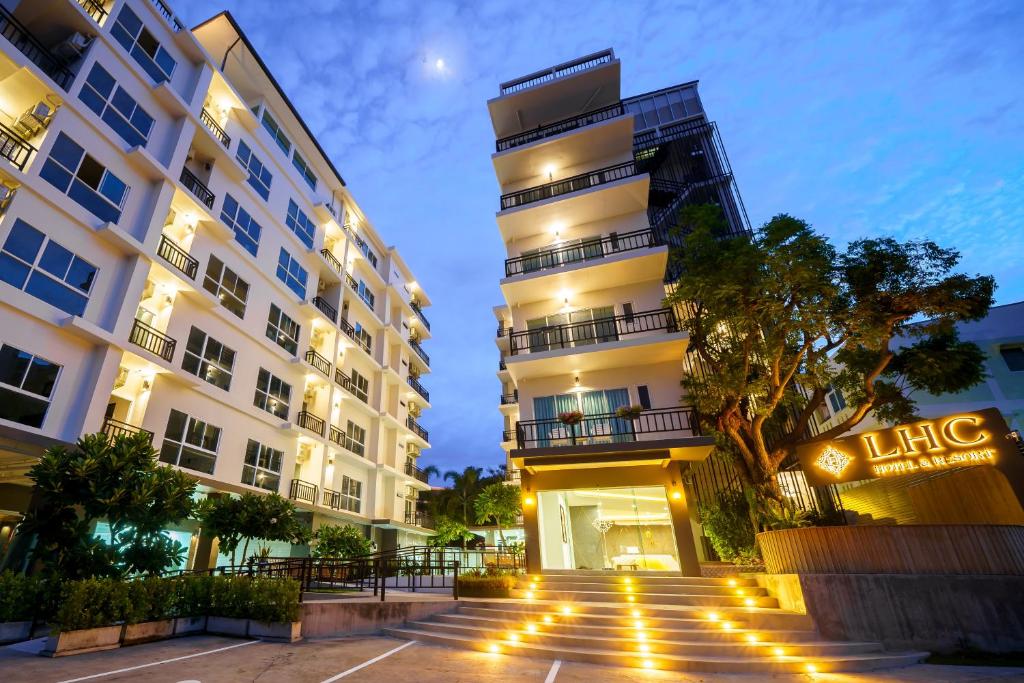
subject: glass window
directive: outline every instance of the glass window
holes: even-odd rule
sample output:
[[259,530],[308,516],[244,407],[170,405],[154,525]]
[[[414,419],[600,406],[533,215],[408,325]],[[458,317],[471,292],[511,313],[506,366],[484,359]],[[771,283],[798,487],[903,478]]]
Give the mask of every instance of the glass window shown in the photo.
[[280,482],[280,474],[284,455],[282,451],[271,448],[249,438],[247,443],[241,481],[242,483],[277,492]]
[[0,253],[0,279],[67,313],[80,316],[84,313],[98,269],[19,218],[14,224]]
[[232,377],[233,365],[235,357],[235,351],[225,346],[220,342],[214,339],[198,328],[193,326],[190,332],[182,365],[183,369],[213,385],[225,390],[229,390]]
[[1009,370],[1015,372],[1024,371],[1024,346],[1008,346],[1000,348],[1000,353]]
[[360,280],[358,284],[358,294],[371,309],[373,309],[375,300],[375,296],[373,293],[363,280]]
[[294,200],[290,199],[285,223],[308,248],[312,248],[316,231],[316,226],[309,218],[306,213],[302,211]]
[[44,422],[62,366],[4,343],[0,348],[0,418],[32,427],[40,428]]
[[170,79],[176,67],[176,62],[153,35],[143,24],[141,20],[129,6],[123,5],[111,29],[111,34],[155,82],[159,83]]
[[832,407],[833,413],[837,413],[846,407],[845,399],[842,393],[833,387],[829,391],[828,395],[829,401]]
[[212,475],[216,461],[221,429],[176,410],[172,409],[169,415],[168,422],[160,452],[159,461]]
[[368,387],[369,383],[367,378],[361,375],[357,370],[353,369],[351,372],[351,376],[352,392],[365,403],[368,399]]
[[362,254],[363,254],[375,269],[378,265],[378,259],[375,253],[372,251],[367,242],[358,236],[355,236],[356,243]]
[[61,131],[40,174],[45,180],[102,220],[115,223],[119,220],[129,188],[126,184],[94,158],[84,152],[83,148]]
[[255,257],[257,255],[262,229],[249,213],[243,209],[237,201],[229,194],[225,194],[221,216],[222,221],[233,230],[236,241]]
[[117,85],[113,77],[97,63],[93,67],[81,89],[79,96],[81,100],[103,120],[124,140],[132,146],[145,146],[154,124],[154,120],[124,89]]
[[252,151],[244,141],[240,139],[236,158],[249,172],[248,182],[258,194],[266,200],[269,198],[269,193],[272,182],[272,174]]
[[361,482],[353,479],[346,475],[343,475],[341,489],[341,509],[357,513],[360,513],[361,499]]
[[348,419],[346,433],[346,447],[354,453],[363,456],[365,452],[365,440],[366,430]]
[[258,376],[254,400],[254,405],[282,419],[288,418],[290,400],[291,386],[265,369],[260,368]]
[[297,294],[303,300],[305,300],[308,275],[306,270],[301,267],[298,261],[291,256],[283,247],[279,255],[279,260],[276,272],[278,279],[285,283],[287,287]]
[[317,178],[308,164],[299,154],[297,150],[293,153],[292,160],[293,166],[298,170],[303,178],[310,187],[311,189],[316,190]]
[[204,288],[216,296],[224,307],[240,318],[244,318],[249,288],[249,284],[242,279],[215,256],[211,255],[203,284]]
[[372,337],[368,331],[359,323],[357,322],[354,327],[355,338],[366,353],[371,353],[372,343]]
[[271,303],[266,332],[266,336],[288,352],[293,355],[297,354],[300,326],[277,306]]
[[291,151],[291,143],[280,126],[272,116],[267,108],[264,108],[261,119],[264,128],[269,132],[271,136],[277,144],[286,155]]

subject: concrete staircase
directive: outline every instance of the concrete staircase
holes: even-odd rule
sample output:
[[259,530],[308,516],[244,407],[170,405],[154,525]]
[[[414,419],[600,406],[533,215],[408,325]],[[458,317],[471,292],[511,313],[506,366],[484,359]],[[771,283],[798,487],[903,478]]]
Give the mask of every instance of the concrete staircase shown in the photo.
[[928,655],[923,652],[885,652],[879,643],[824,641],[808,616],[779,609],[778,602],[749,578],[693,578],[659,572],[627,573],[604,571],[573,571],[522,577],[511,600],[461,600],[455,612],[385,630],[388,635],[417,641],[497,653],[651,669],[737,673],[780,673],[853,672],[912,665]]

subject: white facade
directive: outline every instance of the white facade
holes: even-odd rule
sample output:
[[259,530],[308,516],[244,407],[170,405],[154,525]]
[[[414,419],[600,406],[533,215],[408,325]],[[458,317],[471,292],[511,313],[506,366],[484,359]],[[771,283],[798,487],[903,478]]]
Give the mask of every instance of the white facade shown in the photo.
[[[330,519],[391,530],[391,537],[430,533],[415,524],[412,499],[427,488],[414,460],[429,444],[416,416],[430,404],[417,378],[429,372],[429,360],[418,344],[431,336],[421,309],[430,303],[395,248],[383,241],[229,14],[221,14],[191,31],[183,27],[164,3],[145,0],[36,0],[7,3],[4,33],[32,34],[19,46],[0,38],[0,120],[5,143],[0,175],[7,190],[0,227],[0,339],[4,347],[0,408],[2,483],[23,486],[30,442],[36,448],[98,431],[147,430],[165,462],[181,463],[211,491],[278,491],[314,514],[314,526]],[[187,415],[191,442],[177,448],[180,422],[172,411]],[[40,357],[29,375],[19,374],[29,353]],[[0,488],[0,511],[20,511],[3,498]],[[71,58],[66,70],[58,66],[56,54]]]

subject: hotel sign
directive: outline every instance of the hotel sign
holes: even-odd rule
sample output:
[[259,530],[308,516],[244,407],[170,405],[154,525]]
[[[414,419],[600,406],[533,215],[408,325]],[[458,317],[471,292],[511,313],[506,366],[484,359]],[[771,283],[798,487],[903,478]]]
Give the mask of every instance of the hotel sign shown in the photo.
[[991,408],[975,412],[955,414],[879,430],[861,433],[830,441],[812,442],[798,447],[797,452],[804,473],[810,485],[825,485],[834,483],[921,473],[983,464],[996,465],[1001,461],[1022,459],[1015,445],[1007,436],[1010,431],[998,409]]

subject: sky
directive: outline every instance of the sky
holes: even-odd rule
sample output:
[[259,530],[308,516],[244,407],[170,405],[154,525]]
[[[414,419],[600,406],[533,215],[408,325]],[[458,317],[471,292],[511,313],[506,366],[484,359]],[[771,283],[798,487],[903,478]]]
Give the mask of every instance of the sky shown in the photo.
[[388,0],[174,0],[173,9],[190,27],[223,9],[229,9],[343,175],[360,206],[388,243],[396,245],[434,304],[427,311],[434,337],[425,344],[433,371],[423,378],[434,406],[422,418],[432,445],[420,464],[460,470],[469,465],[492,467],[503,462],[493,306],[502,302],[498,284],[506,255],[494,220],[500,193],[490,161],[495,142],[485,102],[498,94],[498,83],[611,46],[621,61],[623,97],[695,79],[708,116],[717,123],[753,227],[782,212],[806,219],[838,245],[863,237],[929,238],[962,251],[964,271],[996,276],[998,304],[1024,300],[1024,1],[916,2],[674,2],[651,0],[466,1]]

